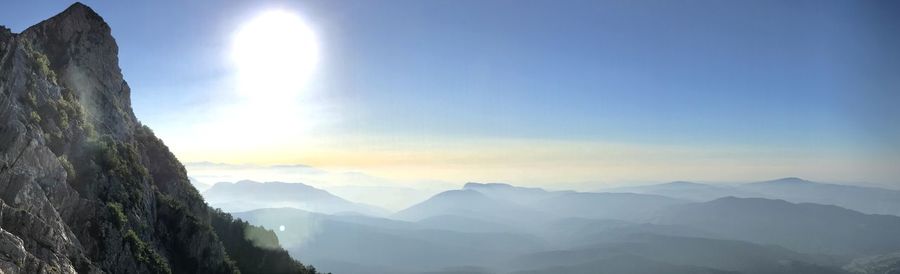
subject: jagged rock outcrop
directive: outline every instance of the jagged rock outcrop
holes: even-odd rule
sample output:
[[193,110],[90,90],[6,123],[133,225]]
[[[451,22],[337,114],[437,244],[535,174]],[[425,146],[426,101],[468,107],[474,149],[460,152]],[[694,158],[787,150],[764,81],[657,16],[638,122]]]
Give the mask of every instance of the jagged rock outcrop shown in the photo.
[[[233,220],[226,214],[210,209],[189,182],[183,167],[159,139],[136,119],[130,106],[130,90],[118,67],[117,46],[102,18],[84,4],[76,3],[61,13],[18,34],[0,26],[0,273],[315,273],[314,269],[308,268],[293,260],[271,239],[261,245],[235,235],[264,230]],[[241,253],[241,258],[229,257],[234,253]]]

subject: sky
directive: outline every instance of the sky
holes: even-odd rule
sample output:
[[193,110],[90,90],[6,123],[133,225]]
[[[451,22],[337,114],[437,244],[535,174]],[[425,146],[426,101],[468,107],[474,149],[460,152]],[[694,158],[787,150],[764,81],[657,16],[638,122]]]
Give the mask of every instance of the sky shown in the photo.
[[[796,176],[820,181],[900,186],[900,1],[719,1],[715,0],[529,1],[404,1],[175,1],[84,1],[107,21],[119,46],[120,67],[132,90],[133,109],[139,119],[154,129],[182,162],[245,165],[304,165],[337,172],[357,172],[409,185],[435,181],[458,183],[470,181],[505,182],[530,186],[591,188],[606,185],[672,181],[741,182]],[[292,96],[274,100],[271,92],[239,88],[246,66],[234,62],[235,37],[251,22],[272,11],[292,14],[301,20],[315,38],[316,54],[309,73],[257,82],[291,84]],[[4,2],[0,22],[17,32],[65,9],[69,2],[42,0]]]

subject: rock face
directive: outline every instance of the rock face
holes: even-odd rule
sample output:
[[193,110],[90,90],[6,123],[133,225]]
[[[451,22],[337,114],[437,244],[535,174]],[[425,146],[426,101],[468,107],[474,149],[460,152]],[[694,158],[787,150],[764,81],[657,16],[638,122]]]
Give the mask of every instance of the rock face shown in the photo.
[[[313,269],[293,260],[279,247],[273,233],[232,219],[229,215],[210,209],[190,184],[183,167],[158,138],[135,118],[130,105],[130,90],[118,67],[117,46],[102,18],[86,6],[76,3],[61,13],[18,34],[0,26],[0,273],[315,273]],[[244,239],[250,231],[267,236],[264,244]]]

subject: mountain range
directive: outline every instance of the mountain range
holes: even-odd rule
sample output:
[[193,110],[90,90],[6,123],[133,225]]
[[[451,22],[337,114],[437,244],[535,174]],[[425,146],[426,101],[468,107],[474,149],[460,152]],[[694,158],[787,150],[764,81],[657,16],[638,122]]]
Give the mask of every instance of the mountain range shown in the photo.
[[687,226],[714,233],[723,237],[767,244],[776,244],[798,251],[812,253],[855,255],[867,255],[886,253],[898,250],[900,246],[900,237],[895,236],[900,229],[900,217],[891,215],[871,215],[835,206],[806,203],[797,204],[784,201],[759,198],[743,198],[727,197],[708,202],[673,207],[660,212],[656,223]]
[[[275,231],[289,253],[330,271],[342,273],[873,273],[865,269],[894,270],[896,254],[900,249],[896,231],[900,231],[900,216],[869,214],[836,206],[763,198],[716,197],[711,200],[697,201],[684,196],[684,189],[709,189],[727,196],[732,188],[683,182],[663,185],[652,194],[630,193],[555,191],[496,183],[467,183],[460,189],[442,192],[422,202],[388,216],[338,215],[310,212],[293,208],[261,209],[235,214],[251,223],[270,228],[285,227]],[[765,184],[791,183],[790,180],[775,180]],[[664,189],[675,189],[673,197],[668,196]]]
[[713,185],[689,182],[675,182],[655,185],[651,185],[606,189],[602,191],[660,195],[694,201],[708,201],[729,196],[751,198],[759,198],[778,199],[801,203],[811,203],[835,205],[870,214],[881,214],[900,215],[900,191],[880,188],[844,185],[815,182],[793,177],[774,180],[734,185]]
[[[900,190],[822,183],[795,178],[731,185],[680,182],[610,189],[601,192],[557,191],[499,183],[467,183],[462,188],[443,191],[395,212],[350,200],[302,183],[239,181],[205,185],[192,179],[162,140],[136,118],[131,106],[131,90],[118,64],[118,48],[109,25],[90,8],[77,2],[59,14],[17,33],[0,26],[0,229],[0,273],[319,273],[312,263],[325,271],[348,273],[900,273]],[[357,198],[376,188],[345,188]],[[402,204],[393,199],[365,199]],[[404,196],[419,197],[421,192],[410,191]]]

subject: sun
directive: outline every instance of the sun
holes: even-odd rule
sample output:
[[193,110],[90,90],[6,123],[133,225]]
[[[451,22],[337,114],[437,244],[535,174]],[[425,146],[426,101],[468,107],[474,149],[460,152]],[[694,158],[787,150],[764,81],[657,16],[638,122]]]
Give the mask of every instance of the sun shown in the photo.
[[243,25],[235,34],[232,48],[231,57],[236,67],[238,87],[238,92],[249,99],[270,100],[284,100],[299,93],[313,72],[319,59],[319,47],[315,34],[304,21],[296,14],[282,10],[273,10],[261,14]]

